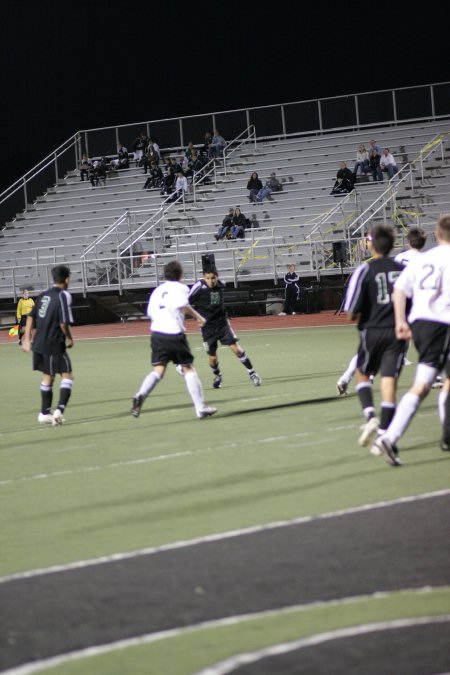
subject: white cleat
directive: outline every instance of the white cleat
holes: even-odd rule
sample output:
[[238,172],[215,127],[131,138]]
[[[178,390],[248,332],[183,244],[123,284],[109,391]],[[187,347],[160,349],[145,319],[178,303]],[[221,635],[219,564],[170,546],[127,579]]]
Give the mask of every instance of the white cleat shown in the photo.
[[65,420],[63,416],[62,411],[58,408],[54,411],[53,416],[53,420],[52,422],[53,426],[57,426],[62,424]]
[[179,364],[178,364],[175,369],[178,374],[183,377],[184,377],[183,367]]
[[259,386],[262,384],[262,380],[260,376],[256,373],[252,373],[250,376],[250,378],[255,386]]
[[199,419],[203,419],[209,417],[213,415],[217,412],[218,409],[214,407],[209,406],[205,406],[203,409],[199,410],[196,411],[197,416]]
[[38,422],[41,424],[53,424],[54,418],[52,414],[49,414],[39,413],[38,418]]
[[367,446],[373,439],[378,430],[379,426],[379,421],[376,417],[372,417],[363,425],[361,427],[362,432],[358,440],[359,445],[363,446]]
[[341,396],[347,395],[348,393],[348,382],[345,381],[341,378],[340,377],[336,383],[336,385],[337,393]]

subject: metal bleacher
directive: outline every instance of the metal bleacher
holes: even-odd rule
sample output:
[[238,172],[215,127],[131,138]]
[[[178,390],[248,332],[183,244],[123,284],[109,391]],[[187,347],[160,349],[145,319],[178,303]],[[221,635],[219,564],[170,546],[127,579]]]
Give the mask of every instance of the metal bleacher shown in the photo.
[[[445,120],[375,126],[296,136],[249,140],[235,147],[226,164],[219,160],[214,167],[214,180],[199,182],[184,200],[168,206],[154,226],[151,218],[160,212],[162,200],[158,190],[144,190],[144,172],[132,162],[130,169],[109,171],[105,186],[92,187],[89,181],[81,181],[77,170],[70,170],[6,225],[0,236],[0,297],[11,297],[22,287],[43,288],[49,281],[49,268],[56,263],[66,262],[72,269],[72,289],[83,293],[108,288],[149,287],[158,282],[163,263],[176,257],[182,260],[187,281],[193,281],[199,274],[202,254],[213,254],[223,279],[236,283],[239,278],[273,279],[284,274],[286,262],[294,259],[300,274],[319,277],[328,272],[337,273],[330,254],[331,242],[347,237],[350,223],[358,229],[358,217],[366,211],[373,220],[390,218],[396,226],[419,223],[426,229],[433,229],[438,215],[450,209],[450,123]],[[367,146],[372,138],[383,147],[389,147],[400,168],[413,162],[410,181],[404,181],[397,190],[395,207],[376,209],[377,198],[388,189],[388,182],[360,182],[348,199],[330,195],[339,163],[344,160],[352,170],[359,142]],[[217,242],[213,236],[229,208],[238,205],[251,223],[244,240]],[[273,170],[283,185],[283,190],[262,203],[249,203],[246,186],[250,175],[256,170],[263,184]],[[436,138],[441,138],[439,150],[424,162],[417,160]],[[172,148],[165,153],[180,157],[182,148]],[[124,272],[119,272],[118,261],[121,256]],[[130,245],[133,235],[138,248]],[[113,225],[121,221],[123,230]]]

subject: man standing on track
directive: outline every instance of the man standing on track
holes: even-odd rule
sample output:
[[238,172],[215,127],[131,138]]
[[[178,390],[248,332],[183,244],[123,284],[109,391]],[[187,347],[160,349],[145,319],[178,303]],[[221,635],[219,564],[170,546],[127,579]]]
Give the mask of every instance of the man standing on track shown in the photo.
[[16,310],[16,317],[18,326],[18,342],[21,346],[25,327],[26,323],[26,319],[28,315],[32,310],[35,304],[33,299],[29,296],[29,292],[27,289],[23,289],[22,298],[19,299]]
[[224,285],[219,279],[218,271],[213,265],[205,267],[202,280],[197,281],[193,286],[189,295],[190,304],[205,318],[205,322],[201,329],[205,349],[209,357],[209,363],[214,375],[213,387],[217,389],[222,386],[222,376],[217,355],[218,341],[229,347],[237,357],[246,369],[252,382],[256,386],[261,386],[262,380],[255,371],[251,362],[246,353],[238,343],[238,339],[231,327],[224,304]]
[[[392,464],[399,463],[396,453],[396,443],[404,433],[422,401],[428,394],[436,377],[445,365],[447,378],[444,389],[439,396],[439,411],[444,430],[441,448],[446,451],[450,451],[450,399],[448,395],[450,388],[450,365],[449,361],[450,345],[450,213],[439,217],[436,230],[437,246],[418,256],[409,263],[395,284],[394,291],[395,321],[397,338],[405,340],[413,337],[419,358],[413,386],[402,398],[395,414],[387,430],[375,442],[373,448],[374,453],[385,452],[387,461]],[[406,304],[412,297],[412,309],[406,318]]]
[[[363,446],[368,445],[380,426],[380,434],[388,428],[395,411],[397,381],[401,371],[405,350],[405,341],[396,338],[394,312],[391,296],[394,282],[400,275],[403,266],[388,257],[394,243],[395,235],[391,227],[384,225],[378,225],[372,229],[367,238],[367,245],[372,256],[371,260],[362,264],[351,277],[345,300],[344,311],[350,314],[352,318],[358,318],[359,342],[356,376],[357,384],[356,389],[366,420],[358,442]],[[381,374],[381,416],[380,421],[376,418],[370,375],[376,375],[379,370]]]
[[[72,391],[73,377],[71,362],[65,350],[74,346],[70,328],[73,321],[70,305],[71,299],[67,289],[70,282],[70,269],[64,265],[59,265],[52,269],[52,274],[54,285],[39,295],[31,312],[27,318],[22,348],[24,352],[33,351],[33,369],[43,372],[41,383],[41,411],[38,417],[38,423],[50,423],[54,425],[62,424],[64,420],[63,413],[68,403]],[[52,415],[53,382],[56,374],[61,374],[61,379],[58,405]],[[31,343],[33,333],[33,343]]]
[[185,314],[189,314],[202,325],[206,322],[189,304],[189,288],[184,284],[180,283],[183,273],[181,264],[176,260],[167,264],[164,268],[165,282],[155,289],[151,294],[147,309],[147,314],[151,320],[151,362],[154,370],[143,380],[140,388],[134,397],[131,412],[134,417],[139,417],[143,402],[164,376],[168,363],[172,361],[177,365],[181,366],[188,392],[192,400],[199,420],[213,415],[217,412],[217,408],[206,406],[204,401],[202,385],[197,373],[193,366],[194,358],[192,354],[185,334],[184,323]]

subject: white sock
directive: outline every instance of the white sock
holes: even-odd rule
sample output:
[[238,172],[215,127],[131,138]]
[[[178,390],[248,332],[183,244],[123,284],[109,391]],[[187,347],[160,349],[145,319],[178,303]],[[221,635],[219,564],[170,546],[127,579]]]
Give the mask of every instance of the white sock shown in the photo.
[[402,398],[398,405],[394,416],[385,435],[392,444],[396,444],[399,438],[403,435],[416,412],[420,403],[420,397],[408,391]]
[[152,371],[143,381],[137,395],[146,398],[159,382],[161,378],[159,374],[155,371]]
[[339,379],[340,381],[345,383],[348,384],[351,380],[353,377],[356,370],[357,364],[357,355],[355,355],[350,361],[346,370]]
[[201,410],[205,407],[203,393],[202,385],[200,380],[196,371],[192,371],[185,374],[185,381],[188,392],[192,400],[196,410]]
[[445,418],[445,409],[448,393],[443,391],[439,391],[438,402],[438,407],[439,419],[441,423],[441,425],[444,424]]

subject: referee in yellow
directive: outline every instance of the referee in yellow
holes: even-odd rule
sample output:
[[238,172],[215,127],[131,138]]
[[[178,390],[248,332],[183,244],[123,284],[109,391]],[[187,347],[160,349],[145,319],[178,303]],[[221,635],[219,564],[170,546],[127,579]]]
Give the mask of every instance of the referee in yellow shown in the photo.
[[34,300],[29,296],[29,291],[25,288],[22,293],[22,298],[20,298],[17,305],[16,312],[17,323],[19,327],[18,330],[18,335],[19,345],[23,344],[22,343],[22,339],[26,322],[26,318],[33,308],[35,304]]

